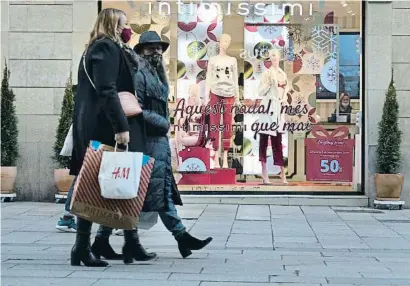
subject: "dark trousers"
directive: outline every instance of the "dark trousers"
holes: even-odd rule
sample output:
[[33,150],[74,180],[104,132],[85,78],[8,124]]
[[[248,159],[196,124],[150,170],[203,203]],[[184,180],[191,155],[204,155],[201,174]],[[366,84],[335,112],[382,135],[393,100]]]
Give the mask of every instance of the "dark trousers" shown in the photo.
[[270,137],[273,154],[274,165],[279,166],[284,166],[283,154],[282,139],[282,134],[278,132],[277,136],[273,136],[265,134],[259,134],[260,138],[259,145],[259,161],[261,162],[265,162],[266,164],[267,157],[267,153],[268,141]]

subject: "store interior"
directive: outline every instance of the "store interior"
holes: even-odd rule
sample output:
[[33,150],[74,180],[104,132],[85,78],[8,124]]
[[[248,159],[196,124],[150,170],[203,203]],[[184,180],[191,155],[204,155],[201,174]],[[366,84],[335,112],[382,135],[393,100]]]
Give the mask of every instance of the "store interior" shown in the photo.
[[[245,16],[238,14],[240,2],[225,2],[221,5],[223,12],[218,13],[216,7],[205,7],[195,4],[195,15],[191,15],[171,1],[169,15],[156,14],[160,9],[158,2],[153,3],[149,13],[149,3],[145,1],[102,1],[102,8],[113,7],[126,11],[134,33],[130,45],[135,45],[143,31],[156,30],[163,40],[171,43],[170,48],[163,57],[168,73],[171,91],[169,98],[170,119],[174,126],[171,135],[171,148],[173,152],[173,169],[181,191],[190,192],[305,192],[336,193],[357,192],[361,190],[361,134],[356,122],[362,107],[362,60],[361,56],[362,26],[362,1],[289,1],[285,3],[295,4],[293,14],[282,4],[278,4],[276,13],[268,12],[262,16],[256,15],[253,9]],[[282,134],[283,157],[285,164],[286,184],[282,180],[280,167],[274,164],[271,146],[267,148],[267,168],[269,184],[264,182],[258,150],[261,141],[254,138],[252,128],[243,129],[252,125],[254,118],[251,114],[233,115],[232,124],[239,128],[233,128],[229,150],[225,153],[221,146],[218,153],[212,146],[189,143],[187,147],[180,143],[180,118],[174,111],[181,99],[189,103],[191,93],[200,98],[200,105],[206,101],[206,76],[208,60],[220,53],[219,41],[222,35],[230,35],[230,42],[226,55],[236,59],[240,102],[248,107],[258,101],[256,95],[262,74],[268,70],[270,58],[254,58],[255,51],[281,50],[280,67],[286,75],[289,88],[286,93],[288,103],[308,106],[309,114],[297,116],[286,114],[286,120],[295,123],[308,123],[312,126],[306,130],[288,131]],[[329,155],[330,160],[317,159],[319,138],[346,145],[339,155]],[[259,5],[266,8],[261,1],[246,1],[251,5]],[[323,77],[330,72],[334,72],[331,83]],[[217,152],[220,166],[215,167],[215,152]],[[349,107],[346,114],[342,105],[349,101]],[[231,14],[227,13],[227,3],[230,3]],[[163,11],[167,11],[167,6],[162,6]],[[299,42],[297,35],[304,39]],[[188,8],[190,2],[184,2]],[[222,141],[223,131],[219,135]]]

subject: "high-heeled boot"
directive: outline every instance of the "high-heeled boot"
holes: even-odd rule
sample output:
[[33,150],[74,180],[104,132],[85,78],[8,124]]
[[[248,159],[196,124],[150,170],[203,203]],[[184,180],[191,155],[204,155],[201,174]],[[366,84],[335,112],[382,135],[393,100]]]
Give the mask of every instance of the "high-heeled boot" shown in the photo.
[[178,246],[178,248],[182,257],[185,258],[191,255],[192,254],[192,250],[199,250],[203,248],[209,244],[213,239],[212,237],[208,237],[207,239],[203,240],[198,239],[192,236],[187,232],[184,232],[181,236],[177,238]]
[[95,258],[92,253],[90,247],[90,237],[92,222],[86,220],[78,217],[77,222],[77,227],[76,240],[71,252],[71,266],[80,266],[82,261],[85,266],[92,267],[105,267],[109,265],[107,262]]
[[124,257],[120,254],[117,254],[113,249],[109,243],[109,238],[107,237],[96,237],[91,249],[92,252],[96,258],[100,259],[100,257],[104,257],[107,260],[120,260]]
[[157,257],[157,253],[148,253],[140,243],[139,239],[138,232],[137,230],[124,230],[124,237],[123,256],[123,260],[125,264],[129,264],[134,262],[134,258],[137,261],[146,261],[154,259]]

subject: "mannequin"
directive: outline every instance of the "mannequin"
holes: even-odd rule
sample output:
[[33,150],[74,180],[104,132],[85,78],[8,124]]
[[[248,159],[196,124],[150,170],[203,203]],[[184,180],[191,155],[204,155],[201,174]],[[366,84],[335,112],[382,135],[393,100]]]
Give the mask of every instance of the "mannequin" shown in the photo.
[[[228,168],[228,149],[229,151],[232,132],[232,106],[235,104],[239,104],[239,95],[238,72],[237,59],[227,55],[227,51],[231,43],[231,37],[227,34],[222,34],[220,38],[220,47],[218,55],[210,58],[207,69],[206,80],[205,99],[211,107],[215,106],[223,106],[224,110],[222,115],[219,111],[217,114],[210,114],[210,137],[213,141],[213,148],[215,152],[214,161],[214,168],[220,168],[219,156],[220,150],[220,132],[222,132],[223,138],[223,168]],[[223,120],[223,132],[220,127],[221,115]]]
[[260,114],[258,121],[260,124],[264,124],[264,126],[271,126],[272,123],[276,123],[278,128],[274,130],[262,130],[258,132],[260,136],[259,149],[259,161],[261,161],[263,184],[270,184],[266,166],[266,156],[268,144],[268,140],[270,139],[273,151],[274,159],[274,164],[281,167],[281,173],[280,175],[282,183],[287,184],[284,165],[282,146],[281,140],[282,142],[283,125],[285,122],[285,114],[282,114],[281,110],[282,104],[286,104],[287,96],[289,89],[286,73],[279,67],[280,57],[280,50],[271,50],[269,53],[269,58],[272,64],[270,68],[262,74],[258,92],[260,98],[262,98],[261,104],[267,106],[271,102],[271,114]]
[[[183,116],[178,116],[177,119],[178,128],[176,130],[176,148],[177,154],[185,147],[190,147],[197,146],[200,132],[200,128],[205,128],[202,126],[198,126],[201,114],[194,113],[189,119],[189,113],[184,112]],[[193,106],[195,111],[195,107],[199,107],[203,104],[200,98],[200,86],[197,84],[191,84],[188,91],[189,95],[187,102],[187,106]],[[178,157],[178,161],[179,165],[182,164],[182,158]],[[206,148],[210,148],[210,146],[206,146]],[[211,143],[209,141],[208,145]]]

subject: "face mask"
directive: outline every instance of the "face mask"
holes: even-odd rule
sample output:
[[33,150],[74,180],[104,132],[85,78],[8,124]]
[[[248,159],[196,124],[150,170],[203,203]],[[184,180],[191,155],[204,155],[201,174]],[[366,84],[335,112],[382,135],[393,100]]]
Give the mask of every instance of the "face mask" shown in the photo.
[[348,107],[349,105],[349,103],[343,102],[342,103],[343,108],[344,107]]
[[156,67],[161,63],[162,59],[162,55],[158,54],[153,54],[155,55],[146,56],[146,58],[151,65],[155,67]]
[[131,28],[125,28],[122,30],[121,37],[121,38],[125,44],[126,43],[129,42],[131,38],[132,32]]

